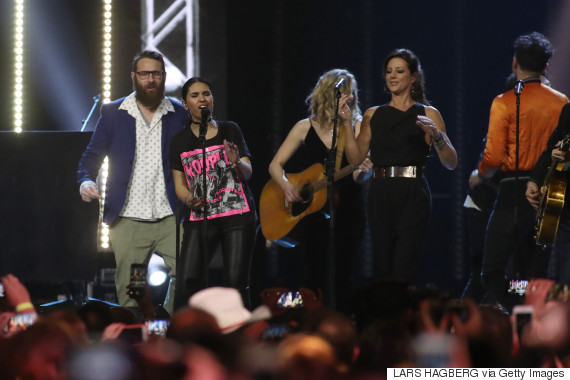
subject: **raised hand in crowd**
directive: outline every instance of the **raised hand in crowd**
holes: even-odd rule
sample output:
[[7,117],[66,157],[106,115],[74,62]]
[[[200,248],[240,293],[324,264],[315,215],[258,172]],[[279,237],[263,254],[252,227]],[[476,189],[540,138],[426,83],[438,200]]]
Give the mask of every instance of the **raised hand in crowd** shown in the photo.
[[554,306],[554,303],[549,300],[547,300],[547,296],[551,287],[556,283],[552,280],[546,279],[533,279],[528,282],[524,299],[524,304],[533,306],[534,310],[533,319],[540,319],[545,312],[550,308]]
[[113,340],[117,339],[126,326],[128,326],[123,323],[115,322],[116,323],[112,323],[105,327],[101,339],[102,342],[107,341]]
[[5,298],[9,306],[11,306],[17,313],[26,312],[35,312],[34,307],[31,301],[30,295],[27,289],[20,281],[17,277],[11,274],[8,274],[0,278],[0,280],[4,287]]

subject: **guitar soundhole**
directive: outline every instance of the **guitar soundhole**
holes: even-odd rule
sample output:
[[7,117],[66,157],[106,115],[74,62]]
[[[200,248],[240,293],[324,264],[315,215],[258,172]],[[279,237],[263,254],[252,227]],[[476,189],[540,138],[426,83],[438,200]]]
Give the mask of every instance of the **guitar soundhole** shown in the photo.
[[296,202],[293,203],[291,209],[291,213],[294,217],[304,212],[310,205],[313,199],[313,191],[311,185],[305,185],[300,192],[300,196],[302,197],[302,201]]

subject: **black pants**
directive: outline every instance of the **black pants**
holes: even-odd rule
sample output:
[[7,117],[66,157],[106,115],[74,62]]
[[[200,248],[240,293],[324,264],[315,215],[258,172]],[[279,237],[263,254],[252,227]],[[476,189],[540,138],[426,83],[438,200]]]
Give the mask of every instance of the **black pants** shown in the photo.
[[468,297],[479,303],[483,301],[485,294],[485,289],[482,283],[481,274],[484,251],[486,230],[489,219],[489,214],[474,208],[467,208],[465,211],[467,215],[467,243],[468,245],[467,250],[469,254],[470,264],[470,270],[469,279],[461,297],[462,298]]
[[[330,306],[334,303],[336,310],[346,313],[350,313],[350,306],[352,299],[352,287],[354,259],[361,242],[365,226],[361,210],[352,210],[352,215],[346,216],[342,210],[336,214],[336,222],[333,237],[333,244],[331,248],[330,219],[326,218],[322,212],[311,214],[302,219],[296,228],[304,230],[298,246],[294,248],[282,248],[280,251],[282,255],[289,263],[284,279],[277,285],[292,288],[306,287],[316,292],[320,289],[323,293],[325,306]],[[334,269],[334,276],[329,270]]]
[[[486,239],[482,271],[483,283],[491,297],[490,301],[497,301],[509,311],[514,305],[523,301],[513,296],[508,295],[506,278],[528,280],[532,278],[546,278],[547,267],[549,258],[549,251],[535,244],[534,240],[536,212],[530,205],[524,196],[525,188],[524,182],[520,181],[515,193],[515,185],[513,180],[503,180],[500,185],[496,202],[487,227]],[[517,217],[515,221],[515,206],[517,210]],[[512,269],[508,271],[509,265]]]
[[419,178],[386,178],[374,179],[371,185],[368,202],[368,217],[375,261],[376,273],[377,277],[397,277],[413,282],[415,277],[425,238],[429,218],[431,203],[431,195],[426,179],[421,177]]
[[549,278],[561,284],[570,284],[570,209],[566,206],[562,212],[557,233],[552,247],[551,260],[549,266]]
[[[220,245],[223,259],[222,280],[222,286],[232,287],[241,292],[245,307],[250,307],[250,303],[248,291],[251,261],[256,235],[256,227],[255,222],[243,225],[233,226],[225,228],[218,228],[211,224],[207,225],[207,246],[208,252],[207,257],[208,263],[216,250]],[[192,222],[192,226],[188,221],[184,226],[184,235],[177,270],[177,286],[175,296],[175,309],[185,306],[192,295],[202,288],[211,285],[203,283],[203,270],[202,231],[200,223]]]

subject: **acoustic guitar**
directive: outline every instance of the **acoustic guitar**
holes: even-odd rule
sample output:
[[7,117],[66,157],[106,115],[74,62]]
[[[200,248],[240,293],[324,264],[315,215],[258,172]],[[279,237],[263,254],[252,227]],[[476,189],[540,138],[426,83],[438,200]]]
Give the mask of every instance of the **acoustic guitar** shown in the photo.
[[[317,212],[322,209],[327,200],[327,179],[324,174],[324,165],[317,163],[299,173],[286,175],[289,182],[296,186],[299,190],[302,201],[290,203],[286,199],[282,188],[272,179],[267,182],[262,191],[260,198],[260,223],[263,235],[267,239],[271,241],[277,241],[285,238],[299,222],[308,215]],[[352,173],[359,166],[346,166],[335,173],[334,182]]]
[[[554,158],[545,178],[544,184],[541,189],[542,194],[539,207],[537,213],[537,219],[535,240],[536,244],[547,246],[552,244],[557,233],[561,214],[564,205],[564,201],[567,184],[566,181],[566,173],[563,171],[564,163]],[[559,148],[561,150],[570,151],[570,134],[563,139]]]

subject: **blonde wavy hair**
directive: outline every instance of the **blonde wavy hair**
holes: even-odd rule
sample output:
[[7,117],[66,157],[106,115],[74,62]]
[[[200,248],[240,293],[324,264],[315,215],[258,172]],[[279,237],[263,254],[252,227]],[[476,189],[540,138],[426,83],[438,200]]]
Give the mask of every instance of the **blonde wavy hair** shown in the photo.
[[362,117],[361,111],[359,105],[357,83],[354,75],[345,69],[333,69],[324,73],[319,79],[313,90],[306,100],[310,117],[315,119],[321,126],[326,126],[330,124],[334,116],[336,101],[336,92],[334,87],[338,80],[343,77],[345,78],[345,83],[341,88],[342,94],[350,94],[353,98],[349,105],[352,112],[352,116],[351,125],[355,125]]

